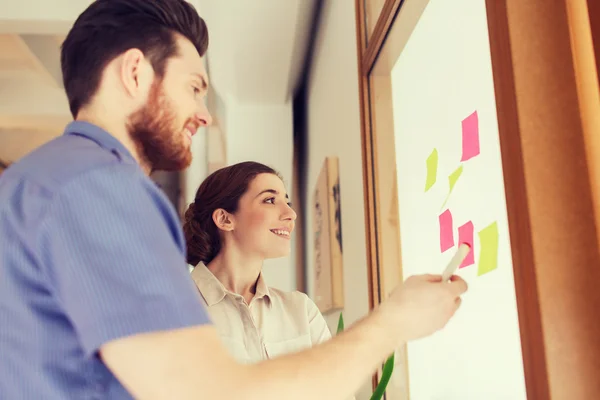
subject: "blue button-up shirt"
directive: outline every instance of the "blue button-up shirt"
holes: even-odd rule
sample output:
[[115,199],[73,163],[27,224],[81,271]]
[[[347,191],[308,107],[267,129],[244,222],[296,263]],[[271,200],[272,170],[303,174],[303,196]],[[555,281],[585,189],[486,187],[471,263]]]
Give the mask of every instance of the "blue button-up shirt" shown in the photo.
[[106,343],[129,335],[211,323],[186,267],[184,239],[177,214],[166,197],[144,173],[124,146],[110,134],[96,126],[82,122],[73,122],[67,127],[65,134],[37,149],[7,169],[0,178],[0,399],[127,399],[132,398],[97,356],[99,348]]

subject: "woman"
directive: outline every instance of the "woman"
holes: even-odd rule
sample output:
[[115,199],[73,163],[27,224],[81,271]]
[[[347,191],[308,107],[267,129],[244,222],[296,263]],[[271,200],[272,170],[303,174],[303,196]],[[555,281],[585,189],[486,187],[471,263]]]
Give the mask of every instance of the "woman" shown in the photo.
[[309,347],[329,339],[331,335],[323,317],[314,303],[305,294],[298,292],[287,292],[268,287],[262,272],[263,260],[289,255],[291,248],[290,239],[297,215],[292,208],[282,180],[276,171],[264,165],[253,162],[244,162],[218,170],[205,179],[197,191],[194,201],[185,213],[184,233],[186,238],[188,263],[195,266],[192,275],[223,341],[233,356],[241,362],[252,363]]

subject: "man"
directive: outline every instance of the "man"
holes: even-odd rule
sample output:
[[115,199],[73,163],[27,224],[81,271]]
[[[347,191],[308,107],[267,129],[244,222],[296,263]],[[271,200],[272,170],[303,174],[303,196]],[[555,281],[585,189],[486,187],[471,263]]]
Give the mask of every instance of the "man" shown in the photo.
[[74,120],[64,134],[11,165],[0,181],[0,399],[125,399],[133,397],[141,399],[341,399],[349,397],[387,355],[408,340],[426,336],[443,327],[456,310],[467,284],[455,276],[450,283],[442,283],[439,276],[411,277],[377,310],[335,339],[309,350],[251,366],[238,365],[227,353],[211,323],[186,268],[183,237],[175,210],[146,175],[153,169],[178,170],[190,165],[190,142],[198,127],[212,123],[204,102],[208,80],[202,61],[208,42],[207,28],[192,6],[182,0],[97,0],[78,18],[63,45],[61,59],[65,88]]

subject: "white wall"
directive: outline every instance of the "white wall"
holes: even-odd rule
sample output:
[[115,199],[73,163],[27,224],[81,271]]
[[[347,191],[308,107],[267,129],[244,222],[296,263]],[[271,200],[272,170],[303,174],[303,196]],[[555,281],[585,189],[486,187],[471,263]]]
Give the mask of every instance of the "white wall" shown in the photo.
[[198,188],[207,175],[208,171],[207,146],[207,128],[200,128],[193,138],[191,148],[193,158],[191,164],[184,173],[183,195],[186,206],[193,202]]
[[[290,197],[292,188],[293,123],[291,102],[283,104],[238,103],[230,97],[222,96],[216,104],[215,113],[220,128],[225,137],[226,155],[226,164],[230,165],[244,161],[256,161],[267,165],[275,169],[282,175]],[[263,272],[268,285],[283,290],[291,291],[296,289],[296,278],[293,254],[284,258],[265,260]]]
[[227,144],[227,163],[232,164],[249,160],[261,162],[275,168],[283,177],[290,192],[290,184],[292,175],[293,135],[293,127],[291,103],[283,104],[242,104],[230,102],[227,106],[227,126],[226,130]]
[[[326,156],[338,156],[340,165],[340,182],[341,198],[345,302],[344,317],[347,326],[368,313],[368,289],[365,238],[365,231],[359,99],[355,18],[354,1],[326,1],[323,5],[322,16],[315,46],[308,95],[308,183],[309,197],[307,203],[307,243],[313,243],[310,207],[317,177]],[[310,278],[314,267],[312,246],[307,246],[308,289],[311,294],[313,285]],[[357,395],[358,399],[368,399],[372,392],[370,378]],[[335,333],[339,312],[326,316],[330,329]]]

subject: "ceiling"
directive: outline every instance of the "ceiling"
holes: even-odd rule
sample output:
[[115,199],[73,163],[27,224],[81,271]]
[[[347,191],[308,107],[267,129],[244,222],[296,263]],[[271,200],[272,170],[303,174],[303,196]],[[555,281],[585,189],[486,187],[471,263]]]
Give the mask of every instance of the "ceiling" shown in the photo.
[[[20,0],[16,1],[2,1],[0,5],[0,160],[13,161],[50,139],[60,134],[70,119],[67,100],[62,87],[59,57],[59,46],[77,16],[90,4],[91,0]],[[191,0],[206,21],[210,32],[210,44],[207,57],[210,80],[218,96],[244,103],[286,103],[297,87],[304,63],[316,0],[275,0],[239,1]]]

